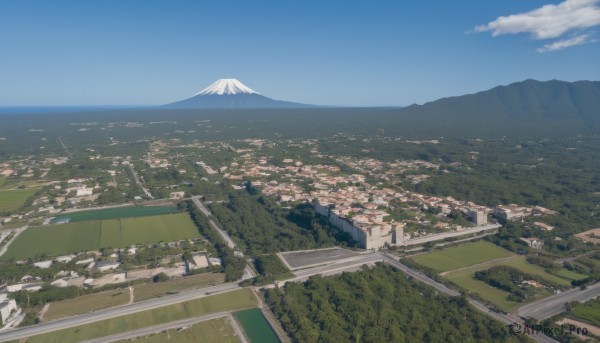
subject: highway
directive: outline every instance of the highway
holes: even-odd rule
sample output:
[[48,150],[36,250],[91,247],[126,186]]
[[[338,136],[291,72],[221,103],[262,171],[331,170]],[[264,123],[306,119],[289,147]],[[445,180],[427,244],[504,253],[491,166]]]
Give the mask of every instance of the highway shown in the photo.
[[65,329],[94,322],[139,312],[153,309],[199,298],[214,294],[232,291],[240,288],[237,283],[228,283],[219,285],[182,292],[175,295],[171,295],[145,301],[98,311],[81,315],[60,319],[27,327],[14,329],[10,329],[0,333],[0,341],[10,341],[58,330]]
[[540,320],[546,319],[565,311],[565,304],[573,301],[584,302],[597,297],[600,296],[600,282],[598,282],[589,286],[585,289],[576,288],[565,291],[526,305],[525,305],[518,309],[518,314],[522,317],[531,317]]

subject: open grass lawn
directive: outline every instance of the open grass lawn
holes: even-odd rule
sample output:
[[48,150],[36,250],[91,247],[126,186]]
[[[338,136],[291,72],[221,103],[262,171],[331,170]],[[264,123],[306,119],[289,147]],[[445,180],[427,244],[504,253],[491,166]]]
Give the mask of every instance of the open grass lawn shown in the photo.
[[76,252],[95,250],[102,248],[115,248],[126,247],[136,244],[156,243],[162,241],[167,242],[198,237],[199,235],[197,228],[187,213],[180,213],[148,217],[130,218],[125,219],[100,221],[87,221],[31,228],[22,233],[9,247],[7,252],[2,256],[2,260],[30,258],[44,254],[51,256],[56,256]]
[[572,280],[580,280],[584,279],[588,277],[587,275],[577,273],[573,271],[563,268],[562,268],[557,271],[552,271],[552,275],[553,274],[562,278]]
[[190,343],[212,343],[216,342],[229,343],[235,343],[240,342],[240,339],[236,336],[231,324],[227,318],[221,318],[199,323],[181,331],[173,329],[158,333],[145,337],[136,339],[135,342],[146,343],[160,343],[169,341],[173,342]]
[[28,343],[52,343],[75,342],[106,336],[159,324],[216,312],[248,308],[257,306],[257,299],[250,289],[242,289],[225,293],[167,306],[155,309],[109,319],[72,328],[51,332],[45,334],[33,336],[28,339]]
[[94,220],[100,220],[124,218],[142,217],[147,216],[170,214],[176,213],[178,209],[174,206],[128,206],[126,207],[110,208],[104,209],[78,212],[62,214],[53,219],[51,222],[52,223],[66,219],[69,219],[69,222],[74,222]]
[[510,293],[491,286],[483,282],[473,278],[473,273],[460,271],[455,274],[448,274],[446,277],[457,285],[472,292],[477,294],[495,305],[502,310],[508,312],[517,307],[524,304],[507,300],[507,297]]
[[[504,291],[490,286],[484,282],[474,279],[473,276],[476,271],[485,270],[497,265],[504,265],[511,266],[523,272],[540,276],[544,279],[566,287],[570,287],[570,281],[575,278],[570,279],[567,277],[580,277],[580,274],[573,275],[565,272],[561,277],[548,273],[541,267],[526,262],[525,256],[515,255],[509,259],[482,265],[477,265],[463,269],[449,272],[445,277],[458,285],[470,291],[478,294],[483,298],[489,301],[497,306],[501,309],[507,312],[525,303],[540,299],[541,297],[534,299],[530,299],[522,303],[508,301],[506,298],[510,293]],[[555,274],[563,274],[561,270]],[[550,295],[549,291],[546,295]]]
[[571,311],[571,315],[577,318],[588,322],[596,326],[600,327],[600,300],[593,300],[583,304],[579,304]]
[[514,254],[489,242],[483,241],[471,243],[449,248],[415,256],[414,259],[417,263],[441,272],[448,271],[481,263],[487,261],[499,258],[508,257]]
[[220,273],[204,273],[206,274],[201,274],[182,277],[164,282],[150,283],[134,286],[134,301],[137,302],[159,297],[169,294],[189,289],[205,287],[219,284],[224,282],[224,274]]
[[94,250],[98,249],[98,242],[100,235],[100,222],[87,222],[52,226],[36,227],[30,228],[21,233],[13,243],[8,248],[7,252],[2,256],[2,260],[8,260],[12,258],[17,260],[36,257],[41,255],[56,256],[74,252]]
[[280,343],[276,335],[262,313],[258,308],[245,309],[247,310],[238,311],[233,314],[235,318],[241,325],[247,337],[251,343]]
[[64,317],[77,315],[99,310],[126,304],[129,302],[129,291],[126,287],[122,289],[119,289],[106,291],[57,302],[51,303],[47,311],[44,315],[43,320],[47,321]]
[[20,189],[0,190],[0,211],[5,211],[9,212],[14,211],[20,208],[24,204],[26,200],[39,190],[36,188],[32,188],[28,189]]
[[198,230],[194,223],[192,222],[188,213],[181,213],[177,214],[172,214],[157,216],[121,219],[121,246],[127,246],[138,243],[150,243],[163,241],[167,242],[196,237],[199,236]]

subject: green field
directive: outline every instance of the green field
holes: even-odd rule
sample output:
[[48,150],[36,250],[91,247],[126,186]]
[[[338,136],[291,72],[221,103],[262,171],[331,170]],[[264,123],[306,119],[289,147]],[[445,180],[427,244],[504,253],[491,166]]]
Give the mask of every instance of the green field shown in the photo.
[[50,223],[52,224],[66,220],[70,222],[76,222],[94,220],[102,220],[111,219],[128,218],[150,216],[176,213],[178,209],[174,206],[128,206],[126,207],[111,208],[99,210],[86,211],[62,214],[52,219]]
[[126,304],[129,302],[129,290],[126,288],[122,289],[113,290],[86,295],[66,300],[51,303],[47,311],[43,316],[43,320],[47,321],[64,317],[72,316]]
[[253,308],[235,312],[233,315],[241,325],[247,337],[251,343],[279,343],[279,340],[260,310],[256,308]]
[[33,258],[40,255],[56,256],[76,252],[96,250],[103,248],[117,248],[126,247],[136,244],[145,244],[163,241],[167,242],[180,240],[199,236],[197,228],[187,213],[180,213],[146,217],[80,222],[30,228],[23,232],[9,247],[7,252],[2,256],[2,260]]
[[32,343],[47,343],[78,342],[128,331],[187,318],[194,317],[216,312],[248,308],[257,306],[257,299],[250,289],[242,289],[225,293],[176,304],[155,309],[109,319],[84,325],[30,337],[27,342]]
[[561,268],[560,270],[556,271],[552,271],[552,274],[556,275],[563,278],[573,280],[580,280],[584,279],[589,276],[581,274],[580,274],[573,271],[567,269]]
[[[531,264],[526,261],[524,256],[516,255],[507,260],[495,261],[490,263],[478,265],[454,271],[448,272],[445,277],[464,289],[478,294],[483,298],[489,301],[497,306],[501,309],[507,312],[527,302],[521,303],[509,301],[505,298],[510,294],[507,292],[493,287],[481,281],[474,279],[473,276],[476,271],[485,270],[497,265],[505,265],[513,267],[523,272],[539,276],[546,280],[553,282],[564,287],[570,287],[570,281],[582,276],[579,274],[562,273],[563,269],[559,270],[555,275],[547,273],[544,269],[536,265]],[[528,302],[540,299],[535,299],[529,299]],[[564,275],[564,277],[560,277],[556,275]]]
[[[212,343],[216,342],[223,343],[236,343],[240,342],[239,338],[236,335],[228,319],[224,318],[221,318],[199,323],[180,331],[176,329],[167,330],[166,332],[157,333],[147,337],[137,338],[134,342],[147,343],[160,343],[168,341],[183,343]],[[130,341],[121,341],[125,343]]]
[[514,254],[489,242],[483,241],[471,243],[445,249],[415,256],[413,259],[419,264],[433,269],[440,272],[448,271],[477,264],[494,259],[508,257]]
[[134,301],[137,302],[155,298],[185,290],[190,289],[210,286],[222,283],[224,282],[224,274],[218,273],[206,273],[204,274],[192,275],[163,282],[142,284],[134,286]]
[[588,322],[596,326],[600,327],[600,300],[592,300],[582,304],[578,304],[571,310],[571,315],[578,319]]
[[26,200],[38,191],[35,187],[30,189],[18,189],[4,190],[0,190],[0,211],[4,211],[9,212],[14,211],[20,208],[24,204]]
[[473,278],[473,273],[467,272],[456,273],[445,276],[450,280],[457,285],[469,291],[477,294],[488,301],[492,303],[502,310],[508,312],[520,305],[524,304],[507,300],[507,297],[510,293],[491,286],[486,283]]

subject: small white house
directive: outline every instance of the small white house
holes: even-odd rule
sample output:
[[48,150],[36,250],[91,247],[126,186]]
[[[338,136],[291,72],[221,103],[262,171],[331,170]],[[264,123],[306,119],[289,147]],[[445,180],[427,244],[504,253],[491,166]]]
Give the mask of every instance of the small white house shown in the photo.
[[68,286],[68,282],[67,278],[61,278],[63,279],[59,279],[52,282],[51,285],[56,287],[63,288]]
[[46,260],[48,261],[43,261],[37,262],[33,264],[34,266],[42,269],[46,269],[50,267],[53,264],[53,260]]
[[74,259],[77,256],[73,255],[67,255],[63,256],[60,256],[56,258],[56,261],[59,262],[63,263],[67,263]]

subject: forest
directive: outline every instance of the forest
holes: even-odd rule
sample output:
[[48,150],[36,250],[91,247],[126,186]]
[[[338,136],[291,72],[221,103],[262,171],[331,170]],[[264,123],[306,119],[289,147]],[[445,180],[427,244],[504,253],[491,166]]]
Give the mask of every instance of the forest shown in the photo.
[[300,204],[290,209],[286,209],[279,206],[268,197],[243,191],[229,193],[228,202],[223,204],[213,203],[209,205],[211,211],[232,238],[240,244],[245,252],[253,256],[265,253],[294,250],[319,248],[331,246],[336,244],[347,245],[354,244],[349,236],[329,224],[324,217],[318,216],[309,204]]
[[505,326],[480,313],[469,305],[465,298],[448,296],[438,293],[432,288],[407,277],[384,263],[372,268],[364,267],[361,271],[328,277],[315,276],[303,283],[287,283],[284,287],[267,290],[265,296],[268,304],[293,342],[468,342],[472,341],[489,342],[517,342],[525,338],[521,336],[511,336]]

